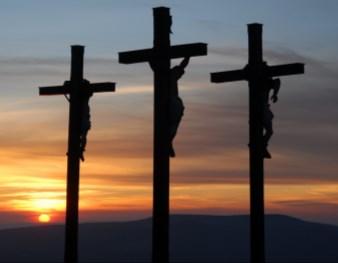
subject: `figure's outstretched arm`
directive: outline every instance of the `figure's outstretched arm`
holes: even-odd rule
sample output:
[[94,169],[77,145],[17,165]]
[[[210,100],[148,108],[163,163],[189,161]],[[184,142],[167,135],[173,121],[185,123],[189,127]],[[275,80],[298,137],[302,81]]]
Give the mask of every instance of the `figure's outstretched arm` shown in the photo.
[[272,102],[274,103],[278,101],[278,95],[280,88],[281,83],[279,78],[278,78],[276,79],[275,79],[273,84],[274,84],[272,89],[273,91],[273,93],[271,97]]
[[188,64],[190,60],[190,57],[185,57],[181,62],[179,65],[179,66],[182,70],[185,69],[185,68]]

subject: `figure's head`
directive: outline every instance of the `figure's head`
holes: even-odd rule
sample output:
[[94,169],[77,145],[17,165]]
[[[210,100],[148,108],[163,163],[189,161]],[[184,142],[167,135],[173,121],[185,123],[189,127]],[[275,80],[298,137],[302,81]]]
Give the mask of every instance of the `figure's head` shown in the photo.
[[185,71],[180,67],[178,66],[174,66],[171,70],[172,74],[176,79],[180,79],[183,75]]

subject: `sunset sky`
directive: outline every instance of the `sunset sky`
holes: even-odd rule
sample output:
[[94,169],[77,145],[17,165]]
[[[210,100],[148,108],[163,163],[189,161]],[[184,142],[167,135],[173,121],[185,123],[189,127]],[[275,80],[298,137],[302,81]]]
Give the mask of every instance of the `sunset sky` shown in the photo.
[[[0,77],[2,94],[0,98],[0,228],[35,223],[42,214],[51,216],[50,223],[63,223],[65,206],[68,103],[63,96],[38,97],[38,86],[59,85],[69,79],[70,61],[70,45],[76,44],[85,45],[85,78],[92,82],[117,81],[116,93],[97,94],[91,99],[92,127],[89,133],[85,162],[81,164],[80,221],[105,221],[141,218],[151,215],[152,193],[152,141],[153,93],[152,72],[147,64],[124,65],[118,64],[118,52],[151,47],[153,39],[152,7],[169,6],[173,17],[172,44],[199,42],[208,43],[208,56],[192,58],[184,76],[180,82],[180,93],[187,109],[175,142],[177,158],[171,160],[171,212],[201,214],[247,214],[249,202],[248,169],[248,90],[246,82],[210,84],[210,72],[243,68],[247,62],[247,23],[263,23],[264,57],[270,65],[300,62],[306,63],[306,74],[283,77],[278,104],[273,105],[275,133],[269,147],[273,157],[265,165],[266,212],[285,214],[315,221],[338,224],[338,1],[299,0],[295,1],[215,1],[190,0],[180,1],[121,1],[67,1],[21,1],[0,1]],[[171,65],[181,62],[175,59]]]

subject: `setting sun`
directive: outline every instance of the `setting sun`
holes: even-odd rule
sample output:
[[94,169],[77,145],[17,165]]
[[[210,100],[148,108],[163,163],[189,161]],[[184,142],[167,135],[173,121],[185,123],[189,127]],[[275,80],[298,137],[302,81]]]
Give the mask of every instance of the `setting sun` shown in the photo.
[[50,222],[50,218],[51,219],[49,215],[47,214],[41,214],[38,218],[39,222],[43,223],[47,223]]

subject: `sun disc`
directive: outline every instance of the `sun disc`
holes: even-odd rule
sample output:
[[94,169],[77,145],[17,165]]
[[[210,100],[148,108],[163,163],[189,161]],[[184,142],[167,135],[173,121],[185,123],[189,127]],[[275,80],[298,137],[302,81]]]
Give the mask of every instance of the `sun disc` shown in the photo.
[[49,215],[47,214],[41,214],[38,218],[39,222],[43,223],[47,223],[50,222],[50,218],[51,219]]

